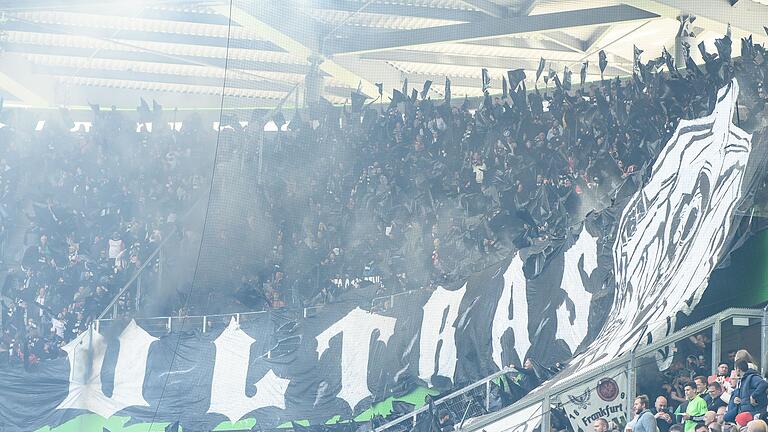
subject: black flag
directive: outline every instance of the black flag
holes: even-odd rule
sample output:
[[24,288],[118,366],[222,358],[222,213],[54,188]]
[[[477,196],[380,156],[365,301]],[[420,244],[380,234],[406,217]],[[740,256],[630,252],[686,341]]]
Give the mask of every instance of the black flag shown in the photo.
[[426,99],[432,84],[432,80],[426,80],[424,84],[420,95],[422,99]]
[[151,121],[151,111],[147,102],[147,101],[140,97],[140,105],[136,108],[139,115],[139,123],[147,123]]
[[607,60],[607,56],[604,50],[600,50],[599,55],[599,67],[601,76],[601,80],[603,80],[603,75],[607,66],[608,62]]
[[582,65],[582,67],[580,73],[580,86],[583,87],[585,83],[586,79],[587,71],[589,62],[585,61]]
[[571,77],[572,73],[567,66],[564,69],[564,75],[562,84],[563,88],[567,91],[571,90]]
[[407,76],[404,80],[401,91],[402,95],[407,95],[408,93],[408,81]]
[[638,74],[640,73],[640,69],[641,55],[643,52],[643,50],[640,50],[637,46],[633,45],[633,74]]
[[547,75],[544,76],[545,85],[547,84],[549,80],[551,80],[556,76],[556,72],[554,69],[550,68]]
[[502,78],[502,97],[505,98],[508,96],[508,87],[506,78],[503,75]]
[[276,111],[272,117],[273,122],[274,122],[277,127],[277,130],[280,131],[283,125],[285,125],[286,121],[284,116],[282,112],[280,111]]
[[524,69],[514,69],[516,70],[511,70],[507,72],[507,77],[508,75],[510,93],[516,92],[521,82],[525,80],[526,76]]
[[177,421],[167,426],[166,427],[164,430],[166,432],[178,432],[179,430],[179,422]]
[[451,82],[450,80],[447,76],[445,80],[444,95],[444,101],[449,104],[450,104],[451,100]]
[[746,60],[751,61],[754,57],[754,46],[752,36],[751,34],[748,38],[742,38],[741,51],[741,57]]
[[562,84],[557,74],[555,73],[552,78],[555,84],[556,88],[562,90]]
[[351,94],[351,113],[357,113],[361,112],[361,111],[366,99],[369,97],[357,91],[353,91]]
[[686,50],[685,56],[686,68],[689,72],[694,74],[696,76],[700,76],[702,73],[698,66],[691,57],[690,52],[691,47],[687,44],[683,46],[687,49]]
[[482,91],[485,92],[490,88],[490,82],[491,82],[488,71],[486,68],[482,68],[481,74],[482,78]]
[[664,46],[662,53],[662,57],[670,73],[674,75],[678,72],[674,64],[674,59],[673,59],[671,54],[667,51],[665,47]]
[[541,56],[539,63],[536,74],[536,81],[537,83],[545,67],[546,62],[544,58],[542,57]]
[[388,109],[392,109],[396,107],[398,103],[406,102],[408,99],[403,93],[396,89],[393,89],[393,95],[390,102]]
[[724,37],[719,39],[715,39],[714,43],[717,50],[719,58],[725,63],[731,63],[732,44],[732,40],[730,36],[731,33],[729,24],[727,33]]

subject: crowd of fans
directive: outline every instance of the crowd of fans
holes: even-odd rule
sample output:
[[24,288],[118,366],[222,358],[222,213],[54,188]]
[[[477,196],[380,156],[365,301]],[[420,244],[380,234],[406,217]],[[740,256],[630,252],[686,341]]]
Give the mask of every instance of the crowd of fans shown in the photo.
[[[545,71],[536,91],[527,91],[519,70],[510,74],[510,91],[497,98],[487,95],[475,108],[467,98],[461,104],[451,103],[449,82],[442,102],[427,97],[430,89],[395,91],[391,103],[368,104],[355,96],[351,107],[318,106],[294,116],[286,129],[260,139],[260,124],[242,128],[234,116],[223,117],[221,127],[250,145],[259,142],[258,181],[253,186],[253,200],[261,204],[242,223],[242,230],[268,233],[246,268],[227,269],[228,257],[222,256],[222,271],[236,270],[242,281],[229,299],[240,311],[326,303],[375,274],[377,293],[391,293],[457,281],[542,240],[561,238],[591,210],[605,206],[616,187],[652,162],[680,119],[705,116],[714,105],[717,89],[738,75],[744,107],[739,121],[756,128],[767,97],[762,80],[768,70],[764,49],[744,39],[740,59],[732,60],[730,37],[718,40],[718,54],[708,53],[704,72],[688,60],[686,69],[676,69],[668,53],[648,63],[637,62],[631,80],[608,79],[571,89],[570,76]],[[142,105],[139,131],[133,118],[94,107],[93,127],[70,134],[68,121],[33,132],[11,126],[0,129],[0,203],[2,258],[10,269],[2,286],[2,331],[0,354],[29,363],[56,355],[62,342],[72,339],[103,311],[119,290],[145,263],[149,281],[159,264],[147,261],[170,234],[185,242],[193,234],[177,225],[209,183],[215,137],[197,121],[185,121],[182,131],[171,130],[156,116],[151,132],[146,125],[162,108]],[[124,295],[119,306],[130,310],[138,300]],[[187,313],[181,300],[171,299],[173,312]],[[286,123],[282,113],[271,116],[279,129]]]
[[[158,270],[155,251],[166,236],[173,236],[176,243],[182,242],[189,232],[182,229],[180,221],[206,186],[210,172],[203,134],[193,121],[188,122],[183,132],[175,131],[155,121],[152,132],[146,123],[137,130],[136,123],[117,111],[102,112],[95,107],[92,127],[70,132],[72,125],[65,111],[61,123],[49,122],[40,132],[10,125],[0,129],[0,213],[2,224],[3,259],[8,270],[2,283],[2,332],[0,336],[0,363],[19,361],[28,366],[61,354],[59,347],[79,334],[105,309],[123,286],[145,263],[147,268],[142,277],[145,290],[152,291]],[[135,290],[120,298],[119,309],[133,309],[137,300]],[[160,107],[156,106],[154,116],[161,116]]]
[[[342,295],[344,290],[333,282],[377,275],[384,294],[455,282],[541,240],[561,238],[591,210],[606,207],[612,192],[626,179],[652,162],[680,119],[704,116],[712,109],[717,88],[727,84],[734,74],[738,74],[745,106],[739,117],[743,128],[758,124],[766,95],[760,76],[766,69],[762,48],[747,41],[744,49],[755,61],[731,61],[730,50],[708,55],[707,73],[693,68],[677,71],[668,56],[637,66],[638,72],[631,80],[606,80],[569,91],[569,85],[553,78],[544,91],[527,92],[522,84],[516,84],[504,98],[487,96],[475,108],[466,98],[461,105],[424,97],[428,92],[405,88],[394,92],[390,105],[359,101],[344,109],[322,106],[310,113],[296,113],[285,130],[265,139],[263,181],[257,197],[264,205],[254,219],[262,222],[258,229],[268,226],[266,246],[237,295],[244,299],[261,299],[247,304],[243,309],[275,305],[324,303]],[[279,127],[285,124],[282,112],[274,116]]]
[[[762,432],[768,430],[766,406],[768,405],[768,381],[760,375],[757,364],[747,350],[729,352],[729,361],[721,362],[717,367],[715,373],[710,375],[704,370],[698,368],[706,366],[697,360],[689,363],[690,368],[674,367],[674,383],[665,384],[662,394],[658,395],[651,406],[651,400],[645,395],[640,395],[635,399],[633,407],[633,418],[623,429],[635,432],[735,432],[739,431]],[[595,432],[606,432],[611,429],[606,419],[599,419],[593,425]]]

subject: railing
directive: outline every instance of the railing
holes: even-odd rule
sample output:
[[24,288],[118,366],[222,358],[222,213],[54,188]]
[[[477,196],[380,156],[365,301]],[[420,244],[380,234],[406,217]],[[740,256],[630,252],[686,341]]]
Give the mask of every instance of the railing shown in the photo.
[[[117,318],[119,313],[118,309],[119,301],[127,298],[131,288],[135,287],[135,294],[133,300],[132,310],[137,310],[141,307],[142,287],[142,278],[146,269],[158,258],[158,278],[157,283],[162,289],[163,279],[163,270],[164,266],[163,251],[168,242],[177,234],[178,227],[175,224],[173,228],[169,233],[163,233],[164,238],[151,254],[146,258],[142,264],[129,279],[112,299],[97,318],[97,320],[103,319],[108,313],[112,312],[112,318]],[[182,220],[187,220],[192,215],[196,208],[205,201],[200,199],[194,203],[182,217]],[[130,309],[131,305],[126,304]]]
[[[269,312],[267,310],[254,312],[188,316],[174,316],[143,318],[135,318],[135,321],[151,334],[167,333],[182,326],[186,326],[189,322],[195,323],[204,333],[212,330],[222,324],[227,325],[233,317],[238,323],[247,321]],[[371,302],[371,312],[381,312],[390,308],[411,296],[426,291],[432,291],[428,288],[423,288],[375,298]],[[315,305],[293,310],[286,308],[289,313],[295,313],[296,317],[309,318],[316,316],[326,305]],[[123,322],[121,318],[102,318],[94,321],[96,331],[104,326],[108,326],[115,322]],[[107,310],[107,312],[115,306],[111,303]],[[131,286],[132,280],[125,286]]]
[[421,288],[385,296],[377,297],[371,300],[371,312],[383,312],[392,308],[397,304],[398,304],[402,301],[406,301],[414,295],[428,291],[433,291],[433,288]]
[[[614,375],[626,373],[627,388],[621,389],[626,395],[627,404],[631,404],[636,394],[637,381],[638,359],[651,355],[657,351],[698,334],[706,333],[710,334],[712,351],[710,361],[713,374],[722,356],[723,340],[723,325],[739,326],[749,326],[760,325],[759,339],[760,365],[764,373],[768,364],[768,312],[757,309],[747,309],[731,308],[704,320],[688,326],[661,340],[642,346],[575,378],[558,377],[544,384],[529,395],[515,403],[491,413],[490,406],[490,394],[492,382],[511,370],[503,370],[434,402],[436,412],[446,409],[453,414],[457,424],[462,430],[471,431],[482,429],[535,405],[541,405],[541,414],[530,420],[541,423],[521,430],[530,430],[539,426],[541,431],[549,431],[551,423],[551,411],[553,403],[562,394],[610,374]],[[409,430],[419,420],[419,416],[427,414],[428,407],[426,406],[374,429],[376,432],[401,430],[407,425]],[[511,430],[520,425],[504,425],[502,429],[492,428],[494,430]]]
[[[435,409],[448,408],[455,412],[458,407],[463,414],[462,422],[467,418],[476,417],[477,415],[490,412],[490,394],[492,382],[509,372],[514,371],[514,368],[506,368],[470,385],[456,391],[434,402]],[[427,414],[429,409],[429,405],[425,405],[420,408],[415,410],[407,415],[391,421],[375,429],[375,431],[396,430],[403,428],[409,430],[415,426],[420,414]]]

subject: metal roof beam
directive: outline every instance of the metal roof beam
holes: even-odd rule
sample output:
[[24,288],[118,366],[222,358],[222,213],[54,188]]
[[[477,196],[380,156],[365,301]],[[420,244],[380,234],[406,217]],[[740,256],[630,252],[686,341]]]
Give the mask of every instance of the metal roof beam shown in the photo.
[[[101,49],[94,55],[90,55],[85,49],[74,47],[65,47],[33,45],[17,43],[10,43],[5,46],[5,51],[22,54],[36,54],[75,57],[82,57],[94,59],[104,59],[124,61],[135,61],[179,65],[205,65],[221,69],[227,66],[227,59],[198,56],[171,56],[160,53],[137,51],[122,51]],[[308,65],[285,63],[278,63],[246,59],[230,60],[229,66],[238,70],[253,71],[266,71],[305,75],[310,69]],[[254,52],[254,58],[258,58],[257,52]]]
[[[420,5],[410,5],[391,3],[378,3],[374,2],[365,6],[364,13],[398,16],[404,17],[450,20],[464,22],[479,21],[488,17],[485,12],[472,10],[438,7],[432,7]],[[353,13],[357,12],[360,8],[360,3],[348,0],[307,0],[301,5],[313,9],[332,10]]]
[[52,89],[49,89],[44,83],[40,83],[33,74],[34,67],[24,58],[14,54],[9,53],[4,55],[0,59],[0,89],[4,90],[26,105],[37,107],[47,107],[51,105],[48,98],[44,97],[41,93],[45,92],[52,96]]
[[690,0],[622,0],[627,4],[668,18],[675,19],[682,14],[690,14],[697,17],[696,24],[713,30],[724,29],[728,23],[734,28],[754,35],[764,40],[764,32],[763,27],[766,23],[766,17],[768,17],[768,7],[754,1],[741,1],[732,6],[727,0],[712,1]]
[[[523,68],[527,70],[536,70],[538,66],[539,60],[528,58],[490,57],[476,57],[452,54],[436,53],[408,50],[395,50],[393,51],[370,53],[362,55],[361,58],[389,61],[393,61],[428,64],[438,64],[458,66],[495,68],[502,69],[506,69]],[[608,74],[619,73],[620,69],[617,68],[618,62],[611,62],[607,71]],[[624,65],[631,68],[631,61]]]
[[335,48],[335,54],[347,54],[379,51],[412,46],[446,42],[457,42],[486,39],[513,34],[526,34],[622,22],[653,19],[660,15],[631,6],[618,5],[605,7],[521,17],[501,18],[490,18],[482,22],[457,24],[420,29],[388,32],[386,36],[371,37],[362,32],[356,40],[340,41]]
[[508,9],[496,3],[491,0],[460,0],[464,3],[471,6],[484,13],[495,18],[506,18],[508,15]]
[[[27,0],[23,1],[13,0],[0,0],[0,9],[7,11],[42,10],[70,10],[74,8],[90,7],[95,6],[100,7],[104,6],[104,0]],[[192,2],[189,0],[153,0],[152,6],[174,5],[189,6]],[[216,0],[212,0],[207,2],[209,3]]]
[[[171,43],[205,46],[226,47],[228,42],[226,37],[179,34],[121,29],[119,35],[119,40]],[[58,34],[85,36],[103,40],[114,39],[114,29],[102,28],[80,27],[62,24],[40,24],[12,20],[3,25],[5,31],[11,31]],[[269,51],[283,51],[279,47],[268,41],[247,39],[229,38],[229,48],[242,48]]]
[[518,10],[518,15],[521,16],[527,16],[531,14],[537,5],[537,4],[539,0],[528,0],[524,2],[523,2],[519,11]]
[[584,41],[568,34],[564,32],[552,32],[544,34],[544,37],[561,46],[570,50],[581,54],[585,54],[584,45]]
[[[56,76],[66,76],[127,81],[127,80],[141,82],[177,85],[198,85],[224,88],[224,80],[221,78],[168,74],[110,70],[101,70],[59,66],[42,68],[38,72],[42,74]],[[266,91],[278,91],[287,92],[293,87],[285,83],[281,84],[270,81],[245,80],[227,78],[227,88],[235,88]]]
[[605,37],[610,33],[613,28],[613,25],[605,25],[597,30],[590,38],[590,39],[585,42],[584,47],[584,52],[591,52],[596,49],[599,49],[605,41]]
[[[268,8],[260,7],[258,11],[263,11],[267,14],[256,16],[237,6],[214,6],[215,11],[230,17],[232,21],[261,35],[266,35],[268,39],[286,51],[295,55],[306,58],[317,56],[320,51],[322,43],[312,31],[307,31],[307,27],[297,28],[291,20],[285,20],[284,8],[289,5],[281,5]],[[367,95],[373,97],[378,94],[378,89],[374,84],[339,65],[332,60],[325,58],[319,65],[319,69],[353,88],[359,85],[362,92]],[[307,26],[312,24],[312,18],[308,18]]]

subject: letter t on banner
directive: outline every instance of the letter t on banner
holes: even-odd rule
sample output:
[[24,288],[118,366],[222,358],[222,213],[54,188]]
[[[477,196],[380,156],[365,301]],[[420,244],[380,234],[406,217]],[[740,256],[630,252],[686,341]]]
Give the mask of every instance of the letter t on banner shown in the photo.
[[211,390],[211,397],[209,413],[219,413],[227,416],[233,424],[250,412],[263,407],[272,406],[285,409],[285,393],[289,384],[289,380],[278,377],[271,369],[256,384],[256,393],[252,398],[246,395],[246,382],[250,361],[250,348],[255,340],[242,330],[233,317],[230,324],[214,342],[216,353]]
[[394,331],[397,319],[367,312],[357,307],[316,337],[318,357],[328,349],[330,340],[338,334],[342,334],[341,373],[342,388],[337,397],[345,400],[353,410],[360,401],[371,394],[367,383],[371,336],[376,329],[380,330],[379,339],[387,344]]

